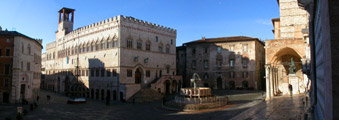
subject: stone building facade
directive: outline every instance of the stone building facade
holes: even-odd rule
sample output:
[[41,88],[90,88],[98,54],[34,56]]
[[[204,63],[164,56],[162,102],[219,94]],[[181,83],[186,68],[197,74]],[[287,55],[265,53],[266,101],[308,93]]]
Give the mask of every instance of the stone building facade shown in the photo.
[[185,76],[184,80],[187,87],[191,86],[190,79],[194,73],[198,73],[202,80],[200,83],[200,86],[210,87],[214,89],[252,89],[257,90],[261,89],[264,85],[264,72],[265,56],[264,43],[257,38],[246,37],[244,36],[237,37],[209,38],[203,38],[199,40],[194,41],[183,44],[183,46],[177,48],[177,66],[180,70],[178,68],[178,74]]
[[41,52],[42,46],[41,44],[42,40],[34,39],[27,36],[16,31],[2,31],[0,26],[0,103],[21,103],[23,99],[27,100],[29,102],[35,101],[39,93],[40,84],[41,60]]
[[175,60],[176,54],[175,50],[176,46],[176,30],[171,28],[133,18],[120,15],[83,27],[73,30],[74,14],[74,9],[62,8],[59,12],[59,25],[56,34],[56,41],[48,44],[46,48],[46,60],[44,62],[46,77],[44,83],[49,89],[59,92],[74,96],[84,96],[97,99],[126,100],[130,98],[143,87],[149,87],[161,93],[170,93],[178,89],[182,80],[181,76],[176,76],[176,64]]
[[[277,0],[280,8],[280,18],[272,19],[272,21],[274,28],[273,32],[275,37],[274,40],[265,40],[266,58],[266,95],[267,99],[279,94],[289,94],[289,84],[293,85],[292,86],[292,90],[293,94],[303,93],[307,90],[310,83],[307,76],[302,72],[302,62],[310,61],[309,43],[308,34],[304,32],[308,27],[308,18],[309,16],[307,12],[299,7],[297,0]],[[296,69],[295,68],[296,73],[291,75],[289,70],[291,63],[292,59],[293,59]]]
[[311,61],[305,62],[303,67],[304,73],[308,74],[312,82],[310,92],[311,104],[309,109],[313,115],[313,119],[318,120],[335,120],[339,119],[339,95],[338,97],[339,89],[339,80],[338,82],[339,74],[339,63],[336,61],[339,61],[338,49],[339,29],[339,25],[337,21],[339,20],[339,14],[338,10],[339,2],[338,0],[298,0],[300,7],[306,10],[310,14],[309,21],[309,29],[305,32],[309,32],[310,43],[311,53]]

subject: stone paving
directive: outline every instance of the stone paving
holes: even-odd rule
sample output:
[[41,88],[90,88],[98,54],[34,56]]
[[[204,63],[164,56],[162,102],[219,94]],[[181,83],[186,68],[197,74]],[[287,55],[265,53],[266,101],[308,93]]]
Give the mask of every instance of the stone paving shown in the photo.
[[302,120],[305,112],[306,107],[304,107],[303,100],[303,95],[296,95],[294,96],[284,96],[276,97],[270,100],[263,102],[252,107],[232,118],[232,120],[267,120],[265,119],[272,120]]
[[[206,111],[186,112],[182,112],[165,110],[161,108],[162,101],[157,101],[141,103],[113,103],[109,106],[106,106],[104,101],[88,99],[88,104],[66,104],[68,98],[62,95],[49,92],[41,90],[40,95],[40,99],[38,107],[32,111],[29,110],[28,114],[22,117],[26,120],[58,120],[63,119],[69,120],[73,119],[86,120],[104,120],[108,119],[117,120],[160,120],[158,119],[167,120],[174,120],[172,119],[181,120],[218,120],[218,119],[222,120],[229,119],[246,110],[252,105],[248,104],[253,103],[259,104],[262,100],[250,100],[238,101],[236,104],[231,102],[232,108],[219,109],[215,111]],[[46,96],[47,94],[51,95],[51,100],[47,100]],[[246,95],[243,97],[248,98]]]

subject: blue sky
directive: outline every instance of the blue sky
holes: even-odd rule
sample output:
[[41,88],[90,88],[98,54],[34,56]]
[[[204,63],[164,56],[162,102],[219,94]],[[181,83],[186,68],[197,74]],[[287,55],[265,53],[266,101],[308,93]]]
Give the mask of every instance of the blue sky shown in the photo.
[[58,11],[63,7],[67,7],[76,9],[75,14],[74,29],[107,19],[117,15],[131,16],[135,18],[177,29],[177,41],[176,45],[179,46],[186,42],[199,39],[203,37],[209,38],[235,36],[247,36],[261,38],[262,40],[275,38],[272,32],[273,27],[270,19],[279,17],[279,8],[276,0],[142,0],[56,0],[0,0],[0,25],[3,29],[16,30],[31,37],[43,39],[43,46],[55,40],[55,31],[57,30],[58,16]]

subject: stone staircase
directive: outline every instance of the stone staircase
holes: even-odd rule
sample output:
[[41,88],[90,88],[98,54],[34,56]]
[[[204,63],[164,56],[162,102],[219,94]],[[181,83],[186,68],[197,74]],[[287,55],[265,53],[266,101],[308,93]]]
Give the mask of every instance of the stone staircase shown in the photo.
[[135,94],[131,97],[130,98],[128,101],[131,102],[133,102],[133,99],[135,99],[135,102],[145,102],[157,100],[162,100],[163,96],[163,95],[151,89],[151,88],[146,87],[144,88],[143,88],[140,90]]

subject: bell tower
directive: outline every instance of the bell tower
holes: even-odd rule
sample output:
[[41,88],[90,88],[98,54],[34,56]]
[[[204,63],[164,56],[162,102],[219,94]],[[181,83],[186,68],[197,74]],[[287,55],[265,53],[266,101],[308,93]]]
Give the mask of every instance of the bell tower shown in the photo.
[[58,30],[56,34],[58,35],[56,36],[60,36],[60,37],[65,35],[70,32],[73,31],[74,14],[75,9],[72,9],[63,7],[63,8],[58,11],[59,15]]

